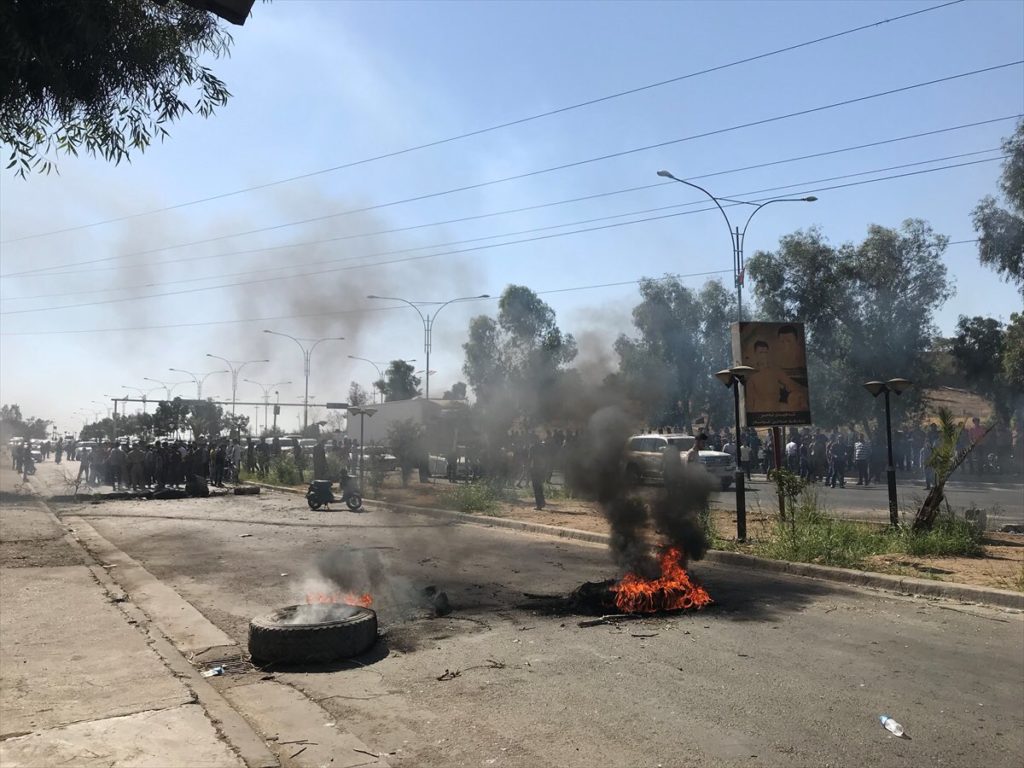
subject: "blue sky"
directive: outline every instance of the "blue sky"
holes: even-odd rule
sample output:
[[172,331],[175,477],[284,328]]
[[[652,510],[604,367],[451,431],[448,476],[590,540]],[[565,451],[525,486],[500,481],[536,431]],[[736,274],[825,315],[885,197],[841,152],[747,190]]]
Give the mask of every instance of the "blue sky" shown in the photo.
[[[817,226],[835,243],[861,240],[872,223],[893,226],[917,216],[954,241],[972,239],[970,210],[997,186],[999,141],[1014,129],[1012,119],[869,148],[738,172],[733,169],[1024,113],[1024,69],[1019,65],[832,109],[414,202],[389,203],[758,121],[1024,58],[1024,3],[972,0],[764,59],[449,143],[193,205],[189,202],[374,157],[642,86],[941,4],[937,2],[439,3],[277,2],[257,4],[247,25],[235,29],[231,58],[211,63],[234,96],[212,119],[188,118],[171,127],[171,138],[119,167],[89,157],[59,159],[60,174],[22,179],[0,173],[0,297],[0,398],[71,430],[82,423],[75,409],[98,410],[93,401],[154,385],[143,378],[182,381],[170,366],[203,373],[218,367],[206,352],[237,360],[269,358],[271,363],[247,365],[242,377],[268,383],[291,379],[281,399],[296,401],[302,393],[302,357],[294,343],[260,333],[264,327],[302,337],[345,336],[317,347],[309,390],[317,402],[344,399],[351,379],[369,385],[374,371],[347,354],[383,361],[397,357],[423,359],[422,326],[412,310],[364,299],[370,293],[428,301],[499,292],[510,282],[552,292],[677,273],[696,288],[715,272],[731,286],[731,250],[724,223],[714,210],[498,247],[480,247],[706,207],[699,193],[674,183],[583,201],[438,225],[431,224],[655,184],[661,167],[697,181],[720,196],[803,195],[823,187],[978,160],[978,164],[817,193],[818,203],[774,205],[758,214],[747,235],[747,257],[796,229]],[[543,294],[590,362],[610,363],[613,337],[628,329],[637,288],[631,284]],[[950,334],[959,314],[1007,317],[1021,308],[1020,294],[978,265],[975,245],[951,245],[944,258],[958,291],[936,317],[940,330]],[[470,316],[496,308],[494,300],[447,306],[435,324],[431,390],[436,394],[461,377],[462,345]],[[230,376],[214,375],[203,395],[230,397]],[[237,398],[257,401],[259,388],[242,382]],[[834,181],[824,180],[912,163],[923,164]]]

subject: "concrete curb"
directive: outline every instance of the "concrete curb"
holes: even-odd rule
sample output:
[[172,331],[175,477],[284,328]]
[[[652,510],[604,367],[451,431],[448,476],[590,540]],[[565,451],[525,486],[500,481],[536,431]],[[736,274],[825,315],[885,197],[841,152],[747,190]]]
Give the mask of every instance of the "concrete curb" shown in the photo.
[[[1024,593],[984,587],[811,564],[774,560],[729,551],[711,550],[704,557],[709,562],[775,573],[782,573],[902,593],[980,603],[1024,611]],[[608,545],[610,537],[606,534],[497,517],[474,515],[450,510],[389,503],[375,500],[364,499],[364,505],[369,509],[385,509],[424,515],[464,523],[497,527],[597,544]],[[260,483],[262,487],[301,495],[303,490]]]

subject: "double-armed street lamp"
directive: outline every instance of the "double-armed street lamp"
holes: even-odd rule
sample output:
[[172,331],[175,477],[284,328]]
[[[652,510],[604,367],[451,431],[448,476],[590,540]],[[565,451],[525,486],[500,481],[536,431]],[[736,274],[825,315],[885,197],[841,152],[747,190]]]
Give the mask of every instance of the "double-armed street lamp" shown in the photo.
[[237,388],[239,372],[247,365],[257,363],[269,363],[268,359],[240,361],[232,361],[219,356],[207,353],[206,356],[222,361],[227,365],[230,371],[232,379],[232,416],[235,416],[235,408],[237,397]]
[[[256,381],[248,379],[242,381],[256,385],[263,391],[264,405],[264,427],[266,431],[268,420],[269,401],[271,392],[278,394],[276,388],[282,385],[291,384],[291,380],[278,382],[266,385]],[[276,422],[276,412],[275,414],[275,424]]]
[[744,472],[740,464],[740,438],[741,430],[740,395],[740,387],[750,375],[754,373],[755,369],[749,366],[739,365],[718,372],[714,375],[723,385],[733,390],[735,414],[736,438],[734,442],[736,454],[736,466],[734,475],[737,515],[737,540],[741,542],[746,541],[746,518]]
[[312,352],[319,344],[325,341],[335,340],[339,341],[344,340],[344,337],[327,337],[316,339],[299,338],[280,332],[265,329],[263,333],[279,336],[290,339],[296,343],[302,351],[304,364],[305,390],[303,420],[303,431],[308,427],[308,415],[309,397],[308,393]]
[[[379,366],[390,364],[386,361],[373,361],[369,359],[352,355],[348,355],[348,358],[369,363],[376,369],[378,376],[377,381],[384,382],[384,374]],[[376,398],[376,392],[374,387],[371,387],[371,395],[375,402]],[[400,361],[407,363],[411,363],[416,362],[416,359],[403,359]],[[383,392],[381,392],[381,399],[383,403]]]
[[148,389],[148,390],[141,388],[125,385],[121,385],[122,389],[129,389],[138,392],[143,402],[143,413],[147,413],[147,401],[150,394],[164,388],[163,386]]
[[385,300],[401,302],[410,306],[416,311],[423,323],[424,331],[424,349],[426,357],[425,366],[426,370],[425,385],[425,399],[429,401],[430,397],[430,356],[432,344],[432,332],[434,323],[439,312],[449,304],[491,298],[488,293],[476,296],[455,298],[444,302],[411,301],[403,298],[368,295],[367,299],[380,300]]
[[165,390],[165,401],[171,401],[173,391],[176,387],[189,382],[185,381],[170,383],[150,377],[143,377],[143,380],[149,381],[161,385]]
[[183,369],[169,368],[169,371],[183,373],[191,376],[197,387],[196,396],[197,401],[202,399],[202,387],[208,377],[212,375],[223,373],[230,373],[227,369],[211,371],[204,374],[197,374]]
[[872,396],[877,398],[879,394],[885,393],[885,414],[887,449],[887,478],[890,516],[890,522],[893,527],[897,527],[899,523],[896,480],[892,448],[890,392],[894,393],[898,396],[912,386],[912,382],[902,378],[894,378],[883,382],[875,380],[866,382],[862,385]]
[[[808,196],[800,198],[775,198],[759,202],[752,202],[727,198],[719,198],[697,184],[679,178],[666,170],[659,170],[656,175],[666,178],[696,189],[703,193],[715,203],[726,222],[733,250],[733,263],[734,279],[737,295],[738,320],[742,323],[742,290],[745,268],[743,251],[746,231],[753,217],[764,207],[771,204],[783,202],[815,202],[818,198],[814,196]],[[754,207],[741,230],[738,226],[734,228],[720,200],[737,205],[749,205]]]

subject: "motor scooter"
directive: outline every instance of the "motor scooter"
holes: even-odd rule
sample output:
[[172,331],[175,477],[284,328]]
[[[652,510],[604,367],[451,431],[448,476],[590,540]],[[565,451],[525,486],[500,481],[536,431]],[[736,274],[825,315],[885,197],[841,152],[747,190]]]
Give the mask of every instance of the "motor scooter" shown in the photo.
[[362,506],[362,498],[360,493],[354,488],[350,478],[345,475],[339,483],[342,493],[341,499],[336,498],[332,491],[332,482],[328,480],[314,480],[310,483],[306,496],[307,502],[310,509],[316,510],[322,507],[326,508],[330,503],[343,502],[352,511],[358,511]]

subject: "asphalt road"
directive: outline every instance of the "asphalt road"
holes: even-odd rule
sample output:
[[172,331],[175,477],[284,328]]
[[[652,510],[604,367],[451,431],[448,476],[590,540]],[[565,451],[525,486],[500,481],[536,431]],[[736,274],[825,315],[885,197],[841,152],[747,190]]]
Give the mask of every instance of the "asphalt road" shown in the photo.
[[[345,727],[397,765],[424,766],[908,766],[1020,766],[1024,761],[1024,619],[1017,613],[842,587],[819,581],[698,564],[692,569],[717,602],[703,612],[582,628],[578,616],[541,611],[524,593],[566,594],[580,584],[617,575],[603,547],[397,513],[311,512],[299,496],[267,492],[261,496],[174,501],[114,501],[55,506],[60,515],[80,515],[104,537],[138,561],[243,645],[250,617],[303,600],[306,592],[334,589],[322,580],[325,567],[353,591],[372,591],[384,635],[374,652],[352,664],[278,675],[324,706]],[[420,594],[428,584],[448,592],[454,613],[431,619]],[[878,723],[881,712],[903,723],[909,739],[893,739]]]
[[[1024,525],[1024,484],[1007,479],[987,481],[959,480],[945,485],[945,495],[949,505],[961,515],[966,508],[974,507],[986,511],[988,529],[997,530],[1005,524]],[[889,521],[887,483],[858,486],[849,481],[845,488],[830,488],[821,483],[812,486],[818,494],[820,503],[834,515],[851,519]],[[902,514],[913,517],[927,493],[922,481],[897,479],[897,501]],[[749,509],[756,509],[758,505],[767,510],[775,511],[777,507],[774,485],[766,481],[763,476],[754,475],[753,481],[747,485],[747,504]],[[721,504],[735,508],[735,489],[717,494],[716,498]]]

